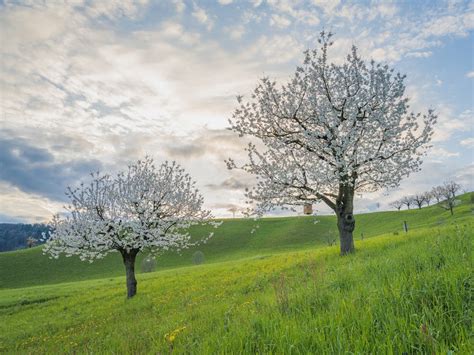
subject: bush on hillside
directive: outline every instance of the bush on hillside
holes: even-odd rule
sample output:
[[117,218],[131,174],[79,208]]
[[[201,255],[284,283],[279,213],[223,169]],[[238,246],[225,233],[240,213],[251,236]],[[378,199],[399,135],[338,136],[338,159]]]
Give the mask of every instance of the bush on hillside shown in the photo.
[[198,265],[204,263],[205,259],[204,254],[202,251],[197,251],[193,254],[192,258],[193,260],[193,264]]
[[151,256],[148,256],[142,261],[141,266],[141,270],[143,273],[147,273],[155,271],[157,266],[156,259]]

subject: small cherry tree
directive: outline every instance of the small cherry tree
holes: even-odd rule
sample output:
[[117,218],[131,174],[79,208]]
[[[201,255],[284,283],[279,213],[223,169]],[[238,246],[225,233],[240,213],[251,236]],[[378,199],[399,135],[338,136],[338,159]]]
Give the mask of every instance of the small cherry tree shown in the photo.
[[192,225],[208,223],[217,226],[214,222],[210,221],[210,212],[202,209],[203,199],[191,178],[178,164],[165,162],[157,168],[152,159],[148,157],[129,166],[126,171],[118,173],[115,177],[105,174],[93,173],[91,182],[75,189],[69,188],[67,194],[71,201],[65,219],[55,215],[52,224],[53,229],[43,250],[56,259],[61,253],[67,256],[79,255],[80,259],[92,261],[102,258],[112,252],[120,252],[125,266],[128,298],[134,297],[137,290],[137,282],[135,276],[135,262],[137,254],[142,251],[154,254],[169,250],[181,250],[211,237],[212,233],[198,241],[192,240],[188,230]]
[[454,215],[453,209],[460,201],[457,200],[456,197],[458,193],[461,189],[461,185],[453,181],[447,181],[442,186],[438,187],[442,193],[442,201],[439,205],[440,207],[450,211],[451,215]]
[[433,187],[430,193],[431,193],[431,195],[436,201],[436,203],[439,203],[443,198],[443,192],[444,194],[443,187],[441,186],[435,186],[437,187]]
[[425,201],[428,206],[429,206],[431,201],[433,200],[433,196],[431,192],[432,191],[427,191],[423,193],[423,196]]
[[402,207],[403,207],[404,203],[400,200],[397,200],[392,202],[391,201],[390,206],[396,208],[399,212]]
[[410,209],[410,206],[414,204],[413,196],[404,196],[401,200],[402,203],[407,206],[407,209]]
[[414,204],[418,206],[419,209],[421,209],[424,203],[425,205],[426,201],[426,198],[424,193],[420,193],[422,194],[416,194],[412,196],[412,200]]
[[431,109],[424,115],[408,112],[408,99],[405,95],[404,75],[397,73],[387,65],[363,62],[355,45],[343,64],[329,63],[328,52],[332,44],[331,35],[322,31],[320,38],[321,48],[306,52],[303,65],[298,67],[288,83],[280,86],[268,78],[262,78],[249,100],[238,97],[239,105],[230,121],[231,129],[241,136],[251,136],[257,138],[261,145],[250,143],[248,147],[248,163],[238,164],[232,159],[227,160],[228,169],[240,168],[257,176],[257,186],[247,192],[247,196],[254,204],[253,213],[260,215],[279,206],[292,206],[323,201],[336,213],[339,232],[341,254],[354,252],[353,234],[355,223],[353,212],[354,192],[366,192],[397,186],[402,178],[419,169],[423,155],[431,138],[436,117]]

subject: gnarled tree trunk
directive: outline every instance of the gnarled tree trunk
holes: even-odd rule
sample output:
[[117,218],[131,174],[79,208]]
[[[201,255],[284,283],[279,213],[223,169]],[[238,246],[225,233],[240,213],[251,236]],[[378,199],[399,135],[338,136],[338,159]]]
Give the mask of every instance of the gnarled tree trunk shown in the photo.
[[354,252],[353,232],[355,228],[355,221],[353,211],[354,188],[350,186],[341,186],[339,189],[339,193],[336,202],[336,208],[337,222],[340,239],[340,254],[345,255]]
[[127,297],[127,298],[131,298],[136,295],[137,287],[137,282],[135,276],[135,264],[136,256],[139,250],[137,249],[132,249],[129,251],[122,249],[120,251],[122,255],[126,273]]

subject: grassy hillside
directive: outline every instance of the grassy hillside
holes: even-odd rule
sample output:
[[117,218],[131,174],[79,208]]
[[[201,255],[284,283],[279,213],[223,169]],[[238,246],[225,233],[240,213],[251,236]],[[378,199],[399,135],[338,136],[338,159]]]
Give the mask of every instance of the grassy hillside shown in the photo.
[[[264,218],[258,221],[239,219],[225,220],[222,226],[215,231],[215,236],[205,245],[184,251],[182,255],[167,253],[158,258],[158,270],[162,270],[192,265],[192,254],[197,250],[203,251],[207,263],[221,262],[254,256],[271,254],[327,245],[327,238],[337,238],[335,217],[331,216],[315,217]],[[12,252],[0,253],[0,289],[59,283],[119,276],[124,273],[120,255],[116,253],[92,264],[82,262],[76,257],[67,258],[63,257],[53,261],[42,255],[41,247]],[[448,224],[455,219],[471,215],[470,195],[466,194],[460,197],[463,204],[455,209],[455,217],[450,216],[449,212],[436,206],[426,207],[420,210],[381,212],[357,215],[355,235],[357,248],[362,232],[365,238],[385,233],[402,233],[402,223],[406,220],[411,231],[418,228]],[[207,231],[202,229],[195,229],[195,233],[199,235]],[[251,230],[258,224],[257,233],[251,234]],[[137,262],[138,270],[143,256],[142,254]]]
[[123,277],[5,290],[0,290],[0,353],[197,353],[201,354],[224,353],[308,353],[321,354],[354,353],[411,353],[468,354],[474,351],[472,340],[473,283],[472,270],[473,265],[472,250],[474,238],[472,217],[465,215],[450,223],[434,227],[423,227],[406,234],[388,234],[358,242],[358,250],[355,255],[340,257],[336,246],[270,255],[138,275],[139,285],[137,297],[126,301]]

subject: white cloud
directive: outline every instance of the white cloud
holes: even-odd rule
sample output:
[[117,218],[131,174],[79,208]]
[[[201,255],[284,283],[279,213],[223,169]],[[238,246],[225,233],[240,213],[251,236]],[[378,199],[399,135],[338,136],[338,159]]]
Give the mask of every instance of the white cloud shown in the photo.
[[133,18],[139,15],[141,10],[148,2],[148,0],[142,0],[138,1],[132,0],[110,0],[106,1],[98,1],[89,3],[85,8],[87,14],[93,17],[97,17],[102,16],[107,17],[110,19],[116,19],[124,16]]
[[457,157],[461,156],[459,152],[453,152],[449,151],[444,148],[440,147],[434,147],[430,150],[429,154],[429,158],[427,159],[430,159],[434,161],[442,161],[447,158]]
[[0,194],[1,198],[0,209],[1,214],[9,216],[13,216],[27,223],[41,223],[48,222],[54,214],[61,210],[63,204],[37,195],[23,192],[15,187],[0,181]]
[[446,141],[452,137],[454,133],[459,132],[466,131],[474,127],[474,113],[470,110],[466,110],[462,112],[458,115],[453,115],[453,109],[445,105],[441,105],[436,109],[436,113],[438,116],[438,121],[435,127],[435,130],[433,138],[433,142],[441,142]]
[[242,25],[238,25],[238,26],[227,28],[226,27],[226,31],[232,39],[237,40],[242,38],[242,37],[245,33],[245,27]]
[[284,35],[269,37],[264,35],[258,38],[258,40],[249,48],[245,54],[246,57],[253,57],[259,55],[261,59],[265,60],[266,63],[273,64],[279,64],[286,63],[302,55],[304,49],[303,45],[290,35]]
[[335,9],[339,6],[340,2],[340,0],[312,0],[311,2],[315,5],[319,7],[329,14],[334,14]]
[[281,28],[285,28],[291,25],[291,21],[287,18],[283,16],[276,14],[274,14],[271,16],[270,23],[273,27],[274,26]]
[[470,148],[474,148],[474,138],[467,138],[462,140],[461,139],[460,144],[463,146]]
[[211,30],[214,24],[213,20],[210,17],[206,11],[202,8],[196,5],[194,7],[194,11],[192,12],[192,16],[197,19],[199,23],[205,25],[208,31]]
[[[0,13],[0,24],[5,33],[2,38],[0,76],[2,128],[51,151],[58,161],[93,157],[109,163],[108,169],[121,168],[133,159],[152,153],[158,159],[167,159],[174,153],[201,185],[209,206],[221,203],[220,196],[204,186],[220,183],[231,177],[221,161],[228,156],[242,157],[242,149],[232,138],[219,131],[225,127],[234,107],[236,94],[249,94],[262,74],[286,79],[307,45],[314,45],[320,15],[325,26],[332,25],[336,33],[334,52],[342,58],[353,43],[360,45],[361,55],[383,61],[400,61],[406,56],[422,58],[433,55],[431,49],[441,45],[444,35],[461,36],[471,27],[466,11],[457,7],[417,17],[403,16],[395,5],[382,4],[371,9],[358,4],[347,7],[334,2],[315,1],[312,8],[303,7],[303,1],[274,0],[257,9],[242,9],[240,24],[222,27],[226,40],[221,43],[210,29],[220,25],[210,13],[206,3],[200,7],[190,5],[193,17],[205,27],[192,31],[188,27],[187,16],[174,14],[154,24],[140,27],[134,32],[118,30],[116,24],[124,17],[136,22],[146,9],[146,4],[116,1],[84,7],[78,3],[73,6],[50,2],[45,6],[38,3],[30,7],[6,5]],[[439,123],[436,129],[434,152],[446,162],[460,156],[448,143],[456,134],[472,127],[472,111],[459,114],[441,101],[437,108]],[[53,202],[12,190],[6,208],[2,198],[0,212],[20,216],[21,200],[25,201],[29,217],[46,216],[59,207]],[[286,27],[289,20],[299,31],[275,35],[266,20],[274,21],[273,25]],[[424,110],[431,92],[420,86],[415,93],[419,96],[417,106]],[[232,191],[229,200],[235,206],[244,200],[240,192]],[[176,0],[173,4],[177,12],[182,13],[186,10],[185,2]],[[444,25],[437,32],[432,29],[434,18],[443,19]],[[472,147],[472,139],[460,140],[461,147]],[[433,76],[425,83],[433,88],[437,77]],[[407,185],[420,186],[421,180],[411,180]],[[239,40],[245,33],[245,40],[229,43],[228,37]],[[439,179],[434,168],[425,172]],[[440,148],[438,142],[446,142],[445,148]],[[194,159],[188,159],[181,153],[188,153]],[[456,22],[448,16],[460,18]],[[375,31],[372,23],[379,25]]]
[[184,12],[184,11],[186,8],[186,6],[183,0],[173,0],[173,3],[177,12],[180,13]]
[[416,52],[411,52],[407,53],[406,57],[424,58],[430,57],[433,54],[432,51],[420,51]]
[[474,78],[474,71],[471,71],[467,73],[466,76],[468,78]]
[[232,0],[218,0],[219,4],[224,5],[228,5],[232,3],[234,1]]

